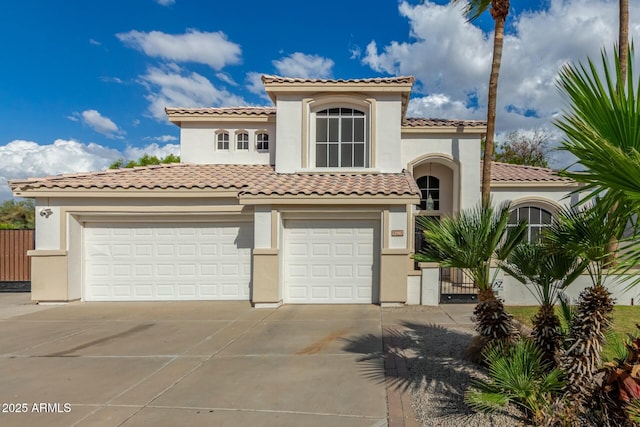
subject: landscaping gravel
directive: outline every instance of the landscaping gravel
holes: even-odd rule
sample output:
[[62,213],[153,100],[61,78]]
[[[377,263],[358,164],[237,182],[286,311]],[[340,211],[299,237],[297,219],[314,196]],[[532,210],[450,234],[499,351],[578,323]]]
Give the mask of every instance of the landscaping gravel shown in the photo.
[[529,425],[522,418],[517,408],[509,408],[505,413],[488,415],[474,412],[464,403],[464,394],[473,379],[485,376],[483,370],[473,363],[465,360],[464,353],[475,335],[473,329],[457,326],[423,325],[411,324],[402,334],[402,345],[409,377],[405,385],[409,387],[412,397],[412,404],[418,420],[422,426],[436,427],[445,426],[465,427],[500,426],[520,426]]

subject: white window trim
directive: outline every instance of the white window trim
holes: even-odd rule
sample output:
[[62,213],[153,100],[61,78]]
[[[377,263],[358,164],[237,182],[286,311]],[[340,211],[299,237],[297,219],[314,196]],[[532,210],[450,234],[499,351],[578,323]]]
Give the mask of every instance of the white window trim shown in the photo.
[[[255,131],[255,147],[256,151],[261,152],[269,152],[271,148],[272,141],[271,140],[270,134],[267,130],[261,129]],[[267,136],[267,144],[268,144],[267,148],[259,148],[258,143],[259,145],[258,136],[262,134],[266,134]]]
[[[216,151],[230,151],[231,149],[230,136],[228,131],[226,130],[220,130],[215,132],[215,145]],[[220,140],[219,142],[220,135],[224,135],[226,134],[227,136],[227,148],[220,148],[219,145]]]
[[[510,215],[515,211],[526,208],[529,209],[538,209],[547,212],[551,217],[551,223],[537,224],[533,224],[527,221],[526,236],[526,241],[531,243],[531,238],[532,228],[540,229],[540,233],[544,229],[550,227],[554,219],[557,212],[552,209],[539,203],[531,202],[533,203],[528,203],[519,203],[510,207]],[[506,227],[515,227],[515,225],[508,222]]]
[[[249,151],[250,147],[250,135],[249,131],[242,129],[240,130],[236,130],[235,133],[235,149],[238,151]],[[240,148],[239,145],[239,136],[242,134],[246,134],[247,137],[246,142],[246,148]]]
[[[303,99],[303,135],[302,166],[301,171],[312,172],[316,171],[325,172],[337,171],[342,172],[376,172],[376,99],[354,94],[349,95],[321,94],[316,97]],[[353,108],[365,113],[365,167],[349,168],[316,167],[315,149],[316,125],[316,112],[332,108]]]
[[[433,175],[423,175],[415,178],[416,184],[422,192],[422,188],[419,185],[417,181],[423,178],[430,177],[434,178],[438,181],[438,185],[437,189],[435,188],[429,190],[437,190],[439,196],[437,200],[438,202],[438,209],[434,209],[430,211],[425,209],[421,209],[423,199],[421,193],[421,198],[416,210],[422,215],[432,216],[434,212],[440,212],[440,204],[442,200],[441,195],[441,187],[440,183],[441,179],[437,176]],[[435,204],[436,199],[434,199]]]
[[[348,169],[357,170],[370,169],[371,159],[370,129],[371,127],[369,109],[362,108],[360,105],[345,103],[325,105],[314,109],[310,114],[309,163],[311,169],[320,170],[337,169],[343,171]],[[317,146],[316,136],[317,112],[327,110],[333,108],[347,108],[357,110],[364,113],[364,146],[365,162],[364,166],[336,167],[337,166],[325,167],[320,167],[316,166],[316,144]],[[339,145],[343,143],[341,141]]]

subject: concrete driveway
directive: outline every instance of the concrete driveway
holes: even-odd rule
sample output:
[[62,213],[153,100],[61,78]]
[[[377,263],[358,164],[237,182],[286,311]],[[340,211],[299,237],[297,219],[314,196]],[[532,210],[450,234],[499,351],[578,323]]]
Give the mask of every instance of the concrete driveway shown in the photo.
[[384,381],[380,308],[373,306],[284,306],[277,309],[252,309],[248,303],[230,302],[168,302],[164,303],[82,303],[17,310],[17,315],[0,317],[0,425],[167,426],[181,425],[252,426],[387,426],[387,405]]

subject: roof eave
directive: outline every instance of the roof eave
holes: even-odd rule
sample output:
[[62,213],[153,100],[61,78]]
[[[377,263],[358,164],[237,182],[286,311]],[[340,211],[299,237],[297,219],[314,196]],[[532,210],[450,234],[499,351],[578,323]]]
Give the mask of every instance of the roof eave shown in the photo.
[[317,205],[345,204],[362,205],[379,205],[382,203],[388,205],[396,205],[417,204],[420,200],[419,196],[410,194],[402,195],[389,195],[381,194],[375,195],[367,194],[363,195],[351,194],[349,195],[345,194],[335,195],[325,194],[321,195],[315,194],[290,194],[282,195],[274,194],[266,195],[240,194],[240,204],[247,205],[272,205],[277,204],[306,205],[310,204]]
[[31,198],[47,197],[82,198],[131,198],[135,197],[150,198],[191,198],[196,197],[219,198],[238,198],[239,189],[203,189],[199,188],[185,189],[138,189],[134,188],[122,189],[96,188],[92,189],[64,188],[37,188],[35,189],[13,189],[14,197]]
[[453,125],[449,126],[402,126],[401,133],[412,134],[461,134],[459,133],[468,134],[486,134],[486,126],[458,126]]
[[512,181],[495,181],[491,180],[491,188],[512,188],[535,187],[546,187],[544,188],[553,187],[563,188],[570,187],[579,187],[579,184],[575,181],[544,181],[526,180]]

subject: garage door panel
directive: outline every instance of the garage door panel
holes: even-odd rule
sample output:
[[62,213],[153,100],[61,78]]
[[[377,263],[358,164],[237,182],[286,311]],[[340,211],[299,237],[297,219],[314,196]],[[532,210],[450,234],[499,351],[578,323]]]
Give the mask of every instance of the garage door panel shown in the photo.
[[125,224],[87,223],[84,232],[84,300],[180,300],[209,299],[248,300],[250,295],[251,269],[251,249],[253,245],[253,228],[251,223],[220,224],[214,223],[192,224]]
[[310,297],[311,299],[320,300],[330,300],[331,290],[328,285],[316,285],[310,289]]
[[291,243],[289,247],[289,251],[291,255],[297,256],[301,256],[306,257],[307,255],[308,245],[304,243],[297,244]]
[[334,276],[339,279],[342,278],[347,280],[354,277],[354,266],[352,265],[336,265],[334,268]]
[[335,289],[335,298],[337,299],[346,300],[344,299],[350,300],[354,299],[354,291],[353,287],[349,286],[336,286]]
[[372,221],[327,220],[314,221],[300,220],[290,220],[285,222],[284,261],[285,302],[296,303],[371,303],[374,283],[374,248],[377,244],[376,223]]
[[335,251],[335,256],[340,257],[351,257],[354,255],[353,244],[347,243],[345,244],[336,244],[334,245]]

